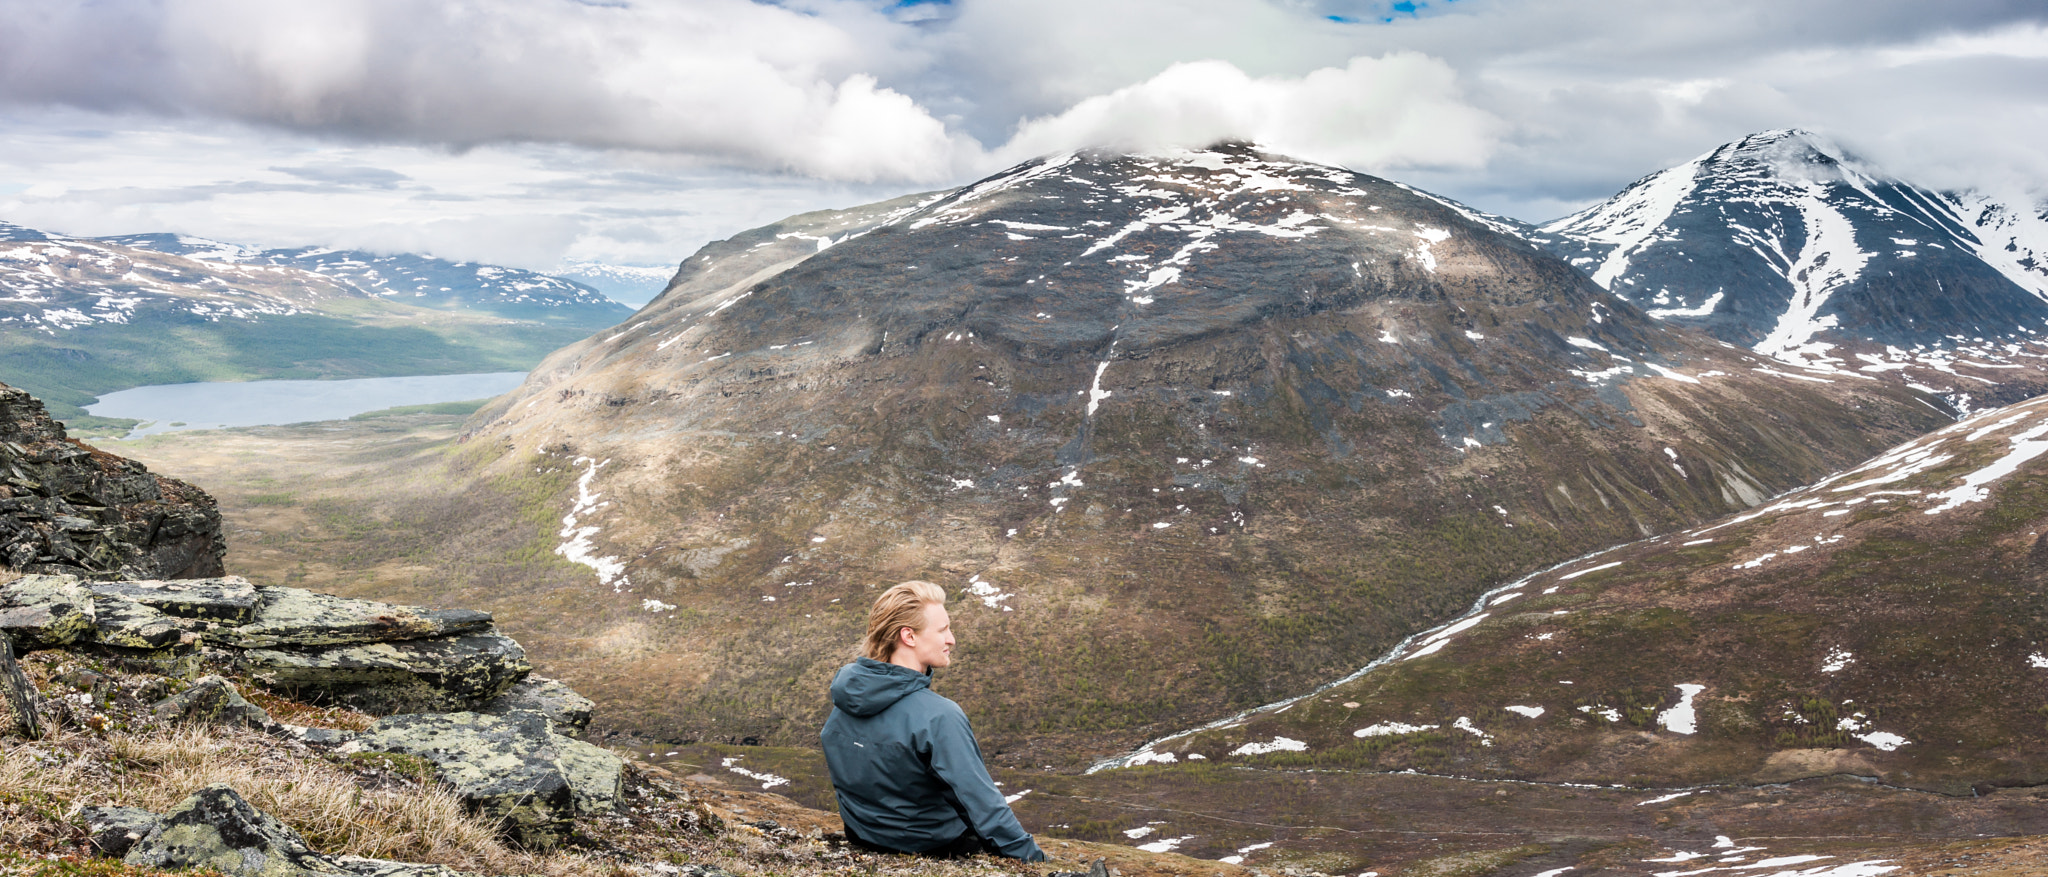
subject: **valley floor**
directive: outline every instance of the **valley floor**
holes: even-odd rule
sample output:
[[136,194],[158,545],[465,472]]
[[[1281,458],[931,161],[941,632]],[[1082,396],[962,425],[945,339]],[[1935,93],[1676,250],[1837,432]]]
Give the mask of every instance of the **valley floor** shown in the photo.
[[[1134,849],[1112,861],[1124,874],[1207,873],[1199,860],[1239,859],[1248,868],[1286,873],[1483,875],[1706,874],[1862,877],[1869,874],[2048,874],[2048,790],[2003,789],[1965,798],[1888,788],[1845,775],[1766,786],[1671,789],[1543,785],[1406,774],[1264,770],[1214,764],[1181,764],[1078,775],[1069,770],[995,769],[1021,817],[1061,857],[1063,844],[1118,844]],[[464,499],[439,496],[426,459],[459,453],[457,416],[412,415],[359,421],[163,435],[103,445],[214,493],[227,523],[229,571],[257,581],[395,602],[490,608],[507,634],[529,643],[529,631],[570,629],[597,646],[569,660],[537,649],[534,664],[597,699],[602,726],[608,681],[659,667],[625,632],[579,615],[575,594],[598,587],[585,568],[565,563],[534,537],[565,511],[550,504],[572,473],[536,473],[534,483],[505,485],[499,501],[532,504],[514,516],[528,525],[456,541],[432,532],[434,520],[465,513]],[[613,747],[635,745],[644,761],[735,797],[730,808],[789,826],[837,828],[820,758],[813,750],[715,744],[660,746],[614,738]],[[1071,855],[1094,856],[1102,847],[1066,847]]]

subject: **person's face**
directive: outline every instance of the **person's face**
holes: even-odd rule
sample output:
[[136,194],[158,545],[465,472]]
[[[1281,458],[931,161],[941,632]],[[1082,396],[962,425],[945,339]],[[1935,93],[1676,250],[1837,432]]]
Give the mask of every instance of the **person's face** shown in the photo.
[[921,630],[900,633],[904,641],[900,648],[908,649],[919,666],[913,669],[923,669],[950,666],[950,653],[955,641],[950,625],[950,616],[942,605],[928,603],[924,609],[924,624]]

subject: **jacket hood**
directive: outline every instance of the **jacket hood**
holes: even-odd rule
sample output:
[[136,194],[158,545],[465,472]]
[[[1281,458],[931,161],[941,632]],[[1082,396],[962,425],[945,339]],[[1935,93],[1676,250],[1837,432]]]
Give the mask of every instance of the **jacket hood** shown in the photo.
[[879,714],[901,699],[920,690],[929,689],[930,678],[905,667],[861,657],[838,672],[830,688],[831,700],[837,708],[851,715],[863,718]]

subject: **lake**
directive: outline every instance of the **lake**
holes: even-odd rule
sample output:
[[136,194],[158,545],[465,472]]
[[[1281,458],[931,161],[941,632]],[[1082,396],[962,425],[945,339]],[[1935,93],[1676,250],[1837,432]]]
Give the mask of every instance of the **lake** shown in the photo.
[[482,399],[507,393],[523,382],[526,372],[391,377],[338,380],[292,380],[191,383],[140,387],[107,394],[85,409],[94,416],[137,419],[144,423],[125,437],[130,439],[173,430],[226,428],[343,419],[362,413],[400,406]]

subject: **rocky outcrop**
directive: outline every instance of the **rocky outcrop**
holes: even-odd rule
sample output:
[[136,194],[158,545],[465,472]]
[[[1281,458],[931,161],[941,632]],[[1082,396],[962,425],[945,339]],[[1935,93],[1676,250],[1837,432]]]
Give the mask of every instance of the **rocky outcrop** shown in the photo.
[[340,869],[312,850],[299,833],[268,814],[253,807],[234,790],[222,783],[205,787],[172,808],[122,857],[127,864],[166,869],[212,868],[235,877],[295,877],[299,875],[344,873]]
[[529,847],[550,847],[562,840],[574,816],[613,811],[622,796],[624,761],[599,747],[555,734],[548,719],[538,713],[518,712],[502,717],[471,713],[428,714],[393,716],[379,722],[343,749],[408,754],[434,762],[442,779],[454,787],[473,810],[499,821],[506,836]]
[[150,473],[142,464],[71,440],[38,399],[24,391],[0,383],[0,564],[26,572],[65,573],[94,578],[193,578],[222,575],[225,544],[218,510],[212,497],[190,484]]
[[503,717],[521,713],[536,713],[547,719],[553,732],[564,736],[580,738],[591,720],[594,707],[593,702],[557,680],[538,676],[529,676],[492,701],[480,711],[490,715]]
[[[550,848],[567,836],[576,817],[614,812],[623,794],[625,764],[618,756],[578,739],[591,719],[592,702],[554,679],[533,678],[520,645],[495,631],[490,614],[463,610],[436,610],[335,597],[289,588],[255,586],[237,577],[173,581],[83,581],[74,576],[30,575],[0,585],[0,694],[7,694],[0,732],[36,737],[35,691],[12,668],[10,637],[33,649],[61,648],[107,660],[123,669],[186,679],[211,666],[312,702],[343,704],[387,717],[362,733],[287,725],[249,701],[222,675],[205,675],[146,708],[148,720],[248,726],[322,749],[403,754],[425,759],[474,811],[498,823],[505,837],[528,848]],[[330,858],[314,854],[287,828],[245,804],[230,788],[210,786],[161,818],[127,808],[95,808],[81,815],[97,849],[133,863],[165,868],[214,867],[232,875],[355,874],[371,877],[444,877],[453,871],[379,860]],[[99,675],[80,669],[64,680],[75,688],[97,690]]]
[[[67,646],[125,667],[180,678],[192,678],[205,666],[243,674],[268,687],[324,703],[337,703],[375,714],[479,708],[491,703],[532,670],[519,644],[496,632],[487,613],[459,610],[435,610],[319,595],[298,589],[254,586],[238,577],[172,581],[90,581],[62,575],[30,575],[0,586],[0,629],[27,650]],[[558,695],[562,722],[573,726],[574,707]]]

